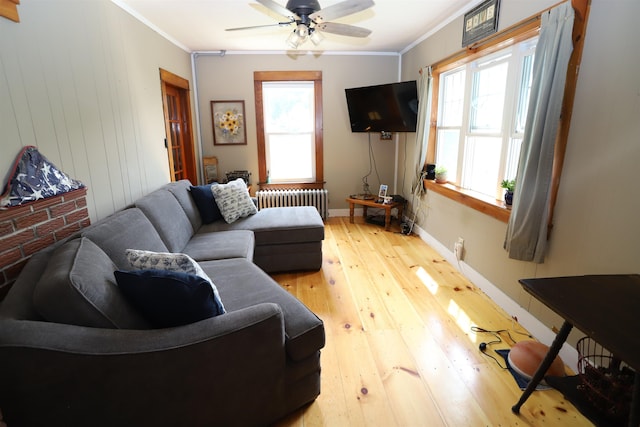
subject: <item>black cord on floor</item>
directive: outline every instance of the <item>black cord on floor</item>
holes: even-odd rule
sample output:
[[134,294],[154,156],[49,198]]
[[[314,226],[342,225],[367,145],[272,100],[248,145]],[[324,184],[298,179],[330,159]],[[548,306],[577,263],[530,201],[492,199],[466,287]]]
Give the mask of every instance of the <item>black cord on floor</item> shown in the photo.
[[525,336],[529,338],[534,338],[530,334],[523,332],[513,330],[513,331],[507,329],[495,330],[488,330],[484,328],[477,326],[472,326],[471,329],[473,332],[480,333],[486,333],[493,334],[499,341],[497,342],[502,342],[502,338],[498,335],[501,333],[506,333],[511,341],[515,344],[517,341],[511,336],[511,332],[513,332]]
[[[497,339],[489,342],[481,342],[479,346],[481,353],[490,358],[494,360],[499,367],[504,370],[508,370],[508,367],[501,364],[497,358],[490,354],[486,352],[488,346],[496,344],[502,343],[502,339],[499,334],[502,333],[507,333],[508,337],[513,343],[517,343],[511,335],[511,331],[506,329],[496,330],[488,330],[481,327],[476,326],[472,326],[471,329],[473,332],[480,333],[485,333],[493,335]],[[532,336],[526,333],[518,331],[513,331],[513,332],[532,338]]]

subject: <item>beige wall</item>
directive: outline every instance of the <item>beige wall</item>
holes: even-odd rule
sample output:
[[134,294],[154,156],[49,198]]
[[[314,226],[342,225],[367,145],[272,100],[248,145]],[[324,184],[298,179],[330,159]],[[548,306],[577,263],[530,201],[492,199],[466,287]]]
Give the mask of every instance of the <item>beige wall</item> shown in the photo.
[[[252,171],[252,183],[258,182],[258,172],[253,71],[320,70],[323,74],[324,174],[330,199],[330,209],[345,209],[347,205],[344,199],[349,194],[362,192],[362,177],[369,172],[368,134],[352,133],[350,129],[344,88],[395,82],[398,78],[399,56],[337,55],[319,55],[289,56],[283,53],[273,54],[228,54],[224,56],[199,54],[195,61],[202,136],[203,154],[217,156],[221,173],[239,169]],[[214,146],[210,104],[210,100],[245,100],[247,146]],[[379,134],[371,134],[371,140],[380,181],[374,171],[368,180],[372,190],[377,193],[380,182],[392,186],[395,172],[395,145],[393,141],[380,141]]]
[[35,145],[52,162],[72,177],[81,180],[88,188],[88,207],[93,221],[109,214],[169,181],[167,152],[164,146],[165,132],[158,70],[162,68],[188,79],[192,78],[189,54],[166,40],[108,0],[29,0],[19,4],[20,24],[0,18],[0,174],[6,184],[11,164],[24,145]]
[[[640,192],[636,171],[640,158],[640,81],[637,76],[640,65],[640,52],[637,47],[640,31],[634,19],[640,14],[640,3],[635,0],[592,0],[591,8],[567,151],[548,255],[543,265],[510,260],[502,248],[507,225],[437,194],[428,194],[415,205],[419,208],[418,225],[450,250],[459,235],[465,239],[466,263],[549,327],[560,326],[560,319],[523,291],[518,283],[519,278],[570,275],[617,273],[638,273],[640,264]],[[460,49],[462,21],[458,19],[404,55],[402,59],[403,79],[416,78],[418,68],[439,60]],[[499,27],[504,28],[556,2],[502,0]],[[411,146],[405,168],[413,168],[413,139]],[[599,307],[592,307],[596,314]]]

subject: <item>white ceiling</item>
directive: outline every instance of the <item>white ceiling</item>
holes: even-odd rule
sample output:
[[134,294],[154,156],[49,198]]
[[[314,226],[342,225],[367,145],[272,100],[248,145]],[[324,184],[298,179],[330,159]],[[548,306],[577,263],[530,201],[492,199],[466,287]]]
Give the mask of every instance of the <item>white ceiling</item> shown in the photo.
[[[285,40],[294,27],[274,27],[228,32],[226,28],[274,24],[283,18],[253,0],[111,0],[118,5],[182,48],[190,52],[199,51],[288,51]],[[366,38],[355,38],[324,33],[325,38],[318,47],[307,41],[297,50],[361,52],[400,53],[414,44],[479,4],[481,0],[375,0],[375,5],[370,9],[338,19],[334,22],[359,26],[372,30],[372,34]],[[321,6],[326,7],[340,2],[342,0],[318,0]],[[279,4],[286,6],[286,0],[275,0]]]

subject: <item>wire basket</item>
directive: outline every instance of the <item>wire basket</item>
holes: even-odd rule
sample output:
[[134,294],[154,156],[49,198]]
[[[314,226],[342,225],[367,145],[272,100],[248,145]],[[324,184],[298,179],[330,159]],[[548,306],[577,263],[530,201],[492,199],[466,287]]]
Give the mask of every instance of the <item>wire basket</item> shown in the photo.
[[578,352],[578,370],[581,381],[580,389],[596,410],[612,420],[620,421],[627,420],[629,416],[635,375],[634,371],[626,364],[606,349],[589,337],[584,337],[578,341],[576,348]]

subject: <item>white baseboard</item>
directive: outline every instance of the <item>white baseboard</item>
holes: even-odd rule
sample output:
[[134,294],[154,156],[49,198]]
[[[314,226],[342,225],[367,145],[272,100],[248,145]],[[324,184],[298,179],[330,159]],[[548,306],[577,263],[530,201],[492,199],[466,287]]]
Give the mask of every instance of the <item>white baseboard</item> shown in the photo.
[[[517,318],[519,323],[526,329],[539,341],[548,346],[550,346],[556,335],[555,333],[497,287],[463,261],[458,261],[455,256],[452,250],[443,245],[420,227],[414,224],[413,231],[424,241],[442,256],[468,279],[477,286],[508,314]],[[573,371],[577,370],[578,358],[578,354],[577,350],[565,342],[560,352],[560,356],[565,364],[570,367]]]
[[[348,217],[349,215],[349,210],[348,208],[346,209],[329,209],[329,217]],[[362,208],[356,208],[354,211],[354,215],[361,216],[362,216]]]

